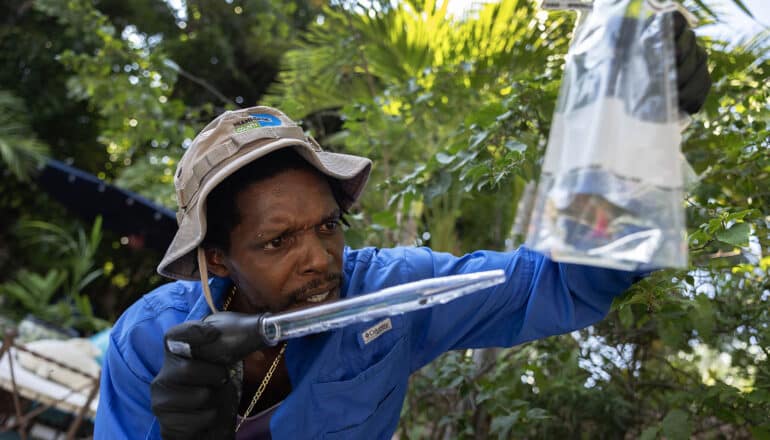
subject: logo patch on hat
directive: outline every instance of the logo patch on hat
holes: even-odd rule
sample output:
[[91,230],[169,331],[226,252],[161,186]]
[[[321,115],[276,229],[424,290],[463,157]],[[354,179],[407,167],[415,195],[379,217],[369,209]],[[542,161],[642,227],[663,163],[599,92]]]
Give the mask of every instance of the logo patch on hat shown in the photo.
[[249,118],[234,124],[234,131],[237,133],[241,133],[256,128],[278,126],[282,125],[281,121],[277,116],[270,114],[249,114]]

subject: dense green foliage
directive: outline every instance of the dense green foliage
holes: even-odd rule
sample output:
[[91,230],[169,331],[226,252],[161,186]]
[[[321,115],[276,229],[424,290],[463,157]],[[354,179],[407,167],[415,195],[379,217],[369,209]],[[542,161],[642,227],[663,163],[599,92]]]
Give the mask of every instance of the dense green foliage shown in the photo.
[[[207,119],[227,108],[254,103],[273,81],[284,52],[315,14],[313,3],[257,0],[236,5],[216,1],[186,2],[186,11],[175,11],[162,1],[125,2],[40,0],[3,2],[0,6],[0,75],[0,163],[8,170],[4,176],[29,176],[45,153],[172,208],[174,204],[172,176],[183,147]],[[18,221],[42,221],[54,224],[74,236],[91,225],[79,225],[62,207],[54,203],[27,178],[5,178],[0,184],[0,265],[5,275],[0,282],[12,280],[21,269],[44,279],[53,264],[44,247],[22,241]],[[143,293],[163,281],[153,270],[160,257],[154,251],[132,247],[130,241],[107,230],[94,259],[100,274],[81,293],[90,298],[97,315],[111,321]],[[4,293],[1,305],[14,316],[33,311]],[[51,292],[52,302],[72,302],[62,287]],[[84,320],[80,330],[91,331],[94,321]]]
[[[51,155],[173,207],[172,173],[184,145],[210,116],[225,108],[262,102],[279,106],[303,123],[327,148],[370,156],[376,164],[369,190],[353,214],[347,241],[352,245],[425,244],[457,254],[478,248],[505,249],[521,243],[513,222],[526,183],[537,178],[574,18],[571,13],[543,13],[526,0],[504,0],[461,18],[448,18],[443,4],[431,1],[373,2],[369,5],[259,0],[238,2],[188,1],[184,15],[155,0],[128,4],[107,0],[39,0],[6,4],[0,30],[0,108],[17,109],[18,118],[0,120],[0,153],[8,169],[0,198],[0,263],[6,275],[0,288],[16,290],[32,285],[40,299],[91,298],[98,316],[111,320],[137,296],[161,280],[152,272],[159,256],[120,245],[119,236],[79,241],[95,266],[72,267],[37,243],[23,245],[31,224],[76,235],[79,226],[18,176],[25,176],[48,144]],[[691,263],[687,271],[658,271],[617,300],[608,319],[590,329],[510,349],[449,353],[414,377],[399,429],[402,438],[748,438],[770,438],[770,234],[770,62],[767,34],[737,45],[704,39],[715,83],[708,101],[685,134],[682,150],[700,178],[686,197]],[[713,19],[712,2],[694,1],[685,4],[704,20]],[[37,314],[48,314],[46,307],[12,299],[6,290],[3,308],[38,307]],[[84,330],[100,323],[86,320]]]

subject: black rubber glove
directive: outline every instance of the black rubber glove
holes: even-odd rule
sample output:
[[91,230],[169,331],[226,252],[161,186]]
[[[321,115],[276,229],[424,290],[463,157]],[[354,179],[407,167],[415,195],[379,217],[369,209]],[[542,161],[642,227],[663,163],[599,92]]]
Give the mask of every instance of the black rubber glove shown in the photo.
[[695,35],[682,14],[678,11],[673,14],[676,55],[676,64],[679,108],[689,114],[693,114],[701,109],[705,101],[712,83],[712,80],[707,67],[707,57],[705,49],[697,44]]
[[171,352],[168,345],[169,340],[186,343],[193,347],[203,346],[221,340],[221,332],[217,327],[201,321],[189,321],[171,328],[165,336],[165,354],[163,366],[151,385],[151,397],[152,409],[159,421],[161,436],[164,440],[189,439],[201,440],[234,439],[235,435],[234,431],[242,381],[242,363],[228,364],[187,358]]

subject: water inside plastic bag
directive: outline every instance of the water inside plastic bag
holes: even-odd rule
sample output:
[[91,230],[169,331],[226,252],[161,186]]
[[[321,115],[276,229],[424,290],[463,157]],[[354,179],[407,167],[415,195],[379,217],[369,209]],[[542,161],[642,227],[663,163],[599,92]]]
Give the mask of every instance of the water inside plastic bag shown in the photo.
[[676,78],[671,15],[673,2],[640,0],[597,0],[592,11],[577,30],[567,58],[564,77],[555,112],[527,236],[526,245],[548,255],[555,260],[630,270],[644,270],[662,267],[687,267],[683,198],[683,159],[679,149],[681,138],[676,92]]

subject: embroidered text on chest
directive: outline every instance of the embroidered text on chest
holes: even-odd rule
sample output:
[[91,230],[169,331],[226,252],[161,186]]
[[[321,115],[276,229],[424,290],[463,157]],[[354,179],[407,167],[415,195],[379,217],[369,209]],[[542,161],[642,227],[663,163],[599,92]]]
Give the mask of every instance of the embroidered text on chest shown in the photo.
[[366,345],[386,332],[392,329],[392,324],[390,318],[386,318],[363,332],[361,335],[363,340]]

